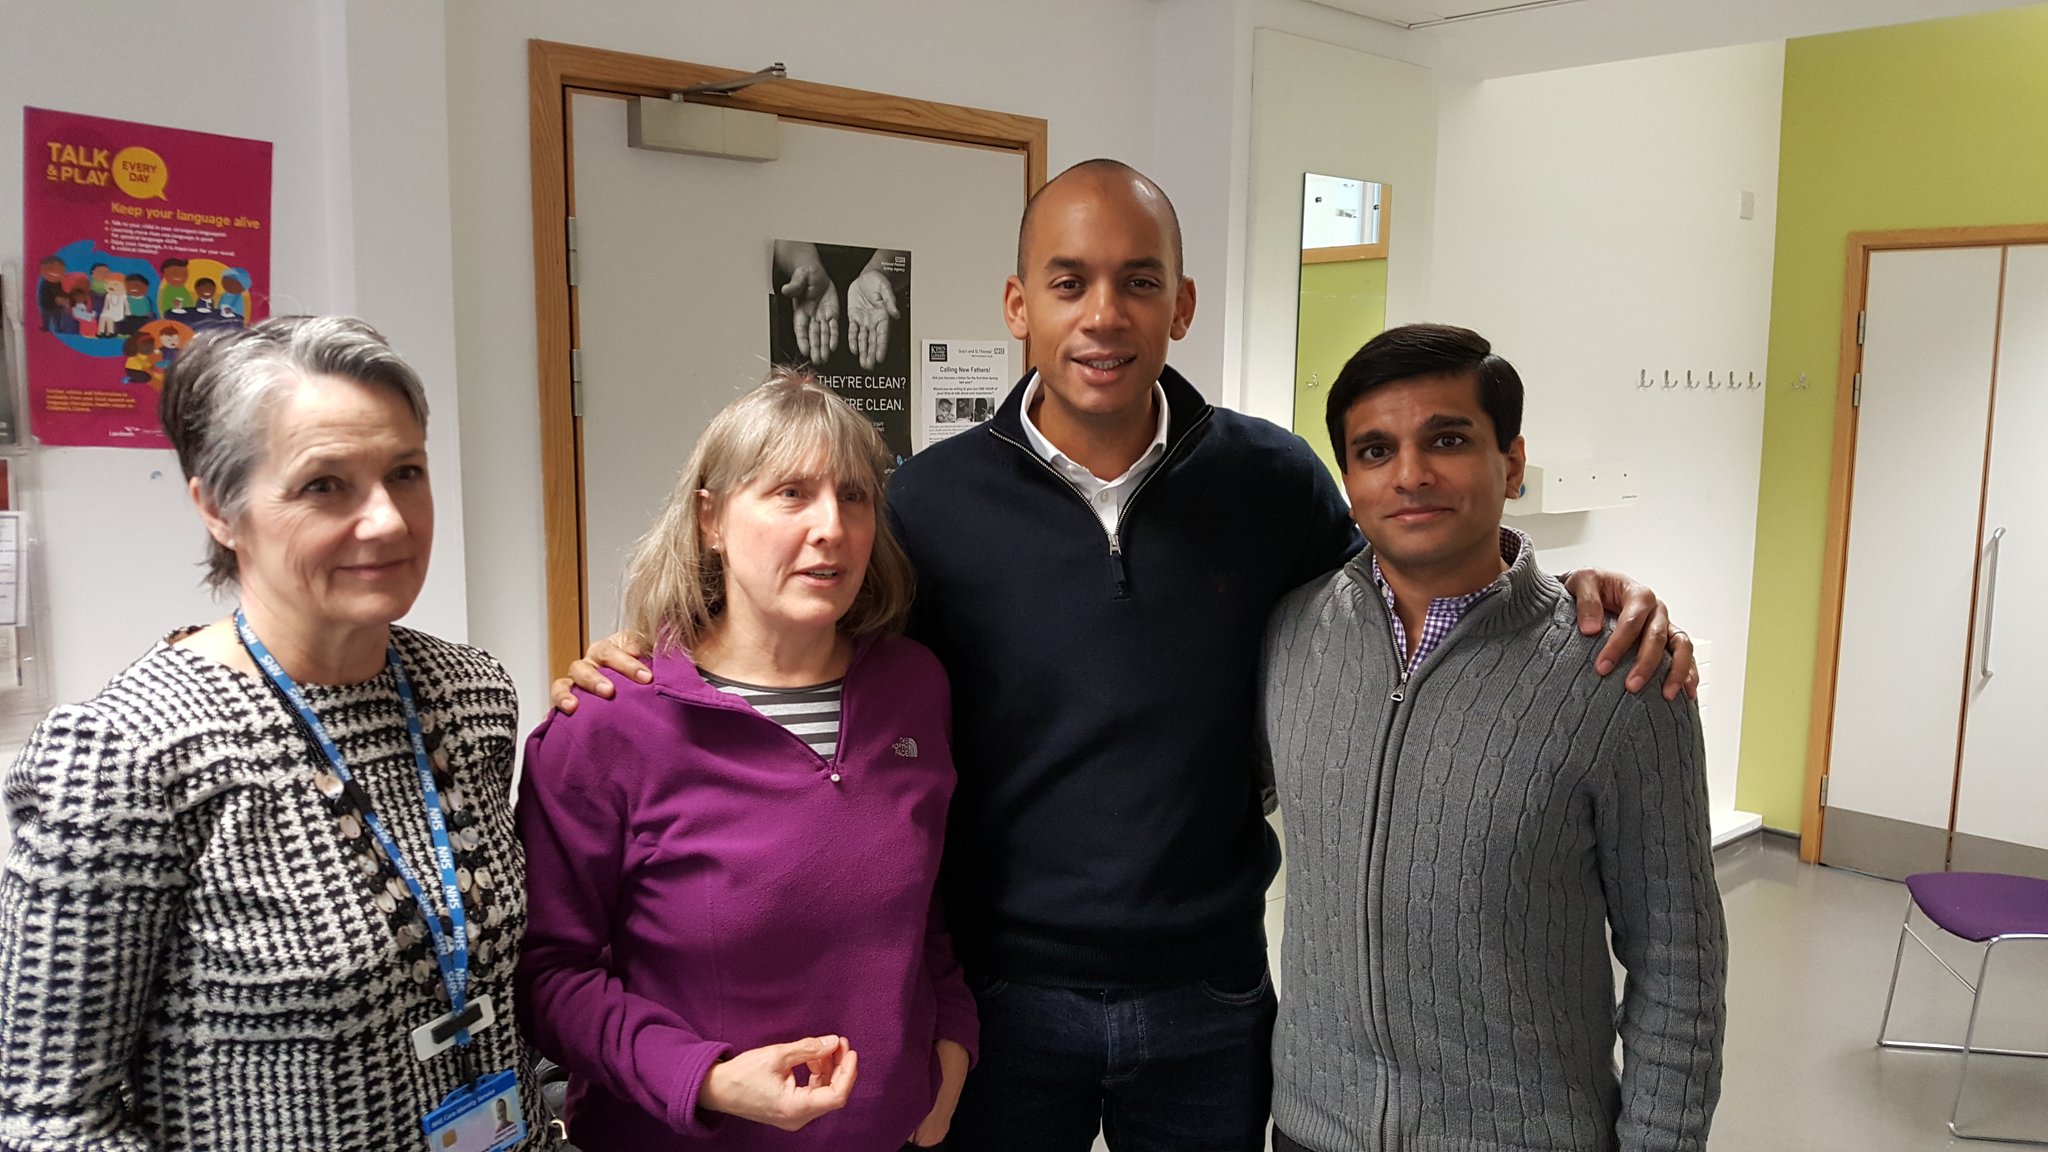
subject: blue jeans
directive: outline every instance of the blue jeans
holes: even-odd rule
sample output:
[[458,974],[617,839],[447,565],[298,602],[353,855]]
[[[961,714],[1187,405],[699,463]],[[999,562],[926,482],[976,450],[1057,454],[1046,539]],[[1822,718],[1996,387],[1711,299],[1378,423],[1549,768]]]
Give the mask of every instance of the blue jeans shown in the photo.
[[1263,1152],[1271,1089],[1270,1045],[1277,1004],[1269,975],[1261,968],[1256,978],[1190,984],[1160,989],[1059,988],[994,980],[970,980],[978,1002],[981,1032],[980,1061],[969,1075],[945,1146],[951,1152],[1088,1152],[1099,1126],[1112,1152]]

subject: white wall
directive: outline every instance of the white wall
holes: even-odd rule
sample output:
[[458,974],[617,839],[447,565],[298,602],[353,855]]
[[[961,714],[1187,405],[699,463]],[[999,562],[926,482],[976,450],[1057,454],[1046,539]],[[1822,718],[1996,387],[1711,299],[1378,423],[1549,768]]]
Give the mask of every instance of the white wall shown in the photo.
[[463,355],[471,638],[503,659],[519,681],[526,719],[539,719],[547,680],[534,347],[527,323],[532,314],[525,41],[540,38],[749,69],[780,59],[799,78],[1044,117],[1049,121],[1050,171],[1099,154],[1127,160],[1155,177],[1175,199],[1186,237],[1187,265],[1200,290],[1197,319],[1171,360],[1215,401],[1244,403],[1243,355],[1253,29],[1268,25],[1414,60],[1434,51],[1425,39],[1302,0],[1055,0],[1031,5],[873,0],[828,4],[781,0],[741,7],[702,0],[609,0],[572,6],[535,1],[447,0],[447,77],[453,181],[464,197],[454,214],[458,341]]
[[[1241,218],[1243,201],[1241,185],[1230,178],[1240,142],[1234,129],[1239,115],[1234,79],[1240,67],[1249,68],[1249,43],[1240,32],[1236,0],[1167,0],[1151,5],[1155,10],[1154,97],[1150,112],[1151,160],[1141,166],[1173,199],[1183,227],[1186,269],[1197,285],[1197,313],[1186,338],[1171,350],[1170,362],[1211,399],[1230,402],[1235,392],[1234,376],[1223,367],[1235,344],[1232,317],[1239,273],[1228,239],[1234,219]],[[1066,127],[1056,122],[1049,127],[1055,148]]]
[[469,641],[468,568],[465,552],[464,456],[458,383],[456,313],[461,287],[453,275],[444,24],[438,5],[410,0],[346,0],[347,122],[345,167],[350,177],[349,198],[335,209],[337,218],[346,213],[348,232],[342,269],[350,292],[332,306],[353,311],[374,323],[426,381],[431,408],[429,451],[436,493],[436,543],[429,582],[405,623],[450,640]]
[[[1167,7],[1152,0],[1047,0],[1027,6],[941,0],[850,0],[841,4],[776,0],[742,6],[707,0],[598,0],[571,6],[539,0],[449,0],[447,7],[447,87],[453,186],[462,192],[454,213],[454,262],[462,383],[471,638],[505,661],[519,683],[524,721],[536,723],[546,708],[545,598],[532,281],[527,39],[540,38],[750,70],[780,59],[796,78],[1048,118],[1051,171],[1096,155],[1118,156],[1144,169],[1154,161],[1155,23]],[[1000,283],[989,284],[990,312],[999,308]]]
[[[0,152],[11,175],[23,149],[21,106],[30,105],[275,141],[272,260],[276,292],[322,307],[332,298],[337,262],[327,231],[337,193],[326,141],[328,116],[323,93],[321,22],[331,14],[316,5],[266,7],[233,21],[157,21],[117,6],[42,5],[8,0],[0,44]],[[34,478],[22,497],[37,519],[48,626],[43,637],[53,697],[61,701],[85,697],[172,626],[214,618],[221,612],[199,588],[203,533],[183,493],[175,458],[167,451],[66,448],[38,450],[25,468]],[[258,99],[136,102],[131,87],[92,82],[82,64],[89,60],[236,59],[241,89]],[[0,179],[0,258],[22,267],[22,180]]]
[[1312,172],[1384,183],[1391,187],[1387,314],[1390,325],[1428,319],[1434,226],[1437,134],[1435,82],[1430,69],[1268,29],[1255,31],[1248,243],[1245,264],[1242,409],[1289,427],[1294,415],[1303,174]]
[[[532,316],[526,40],[539,38],[748,69],[781,59],[798,78],[1043,117],[1049,121],[1049,172],[1094,155],[1122,158],[1156,178],[1176,202],[1199,295],[1197,320],[1170,359],[1214,401],[1243,404],[1244,277],[1249,199],[1253,31],[1266,25],[1411,60],[1435,51],[1427,39],[1302,0],[1053,0],[1027,5],[947,0],[772,0],[744,7],[705,0],[604,0],[572,6],[537,0],[446,0],[449,143],[453,185],[463,197],[453,213],[458,342],[462,355],[471,638],[503,659],[519,681],[525,719],[539,720],[547,680],[538,422]],[[997,308],[1000,285],[991,284],[988,307]]]
[[[436,417],[431,452],[445,492],[439,509],[440,543],[431,580],[410,622],[459,639],[466,629],[458,450],[445,226],[419,205],[445,205],[447,185],[438,124],[439,21],[413,19],[402,2],[258,5],[219,21],[159,20],[139,6],[39,4],[5,0],[0,24],[0,156],[21,157],[21,106],[30,105],[273,141],[273,311],[362,311],[425,372]],[[51,695],[58,702],[86,697],[170,627],[215,618],[222,609],[198,588],[204,539],[169,451],[64,448],[33,450],[26,503],[38,515]],[[213,60],[232,67],[235,80],[225,89],[195,74],[190,99],[176,99],[177,87],[151,86],[152,98],[137,104],[133,88],[92,81],[88,60]],[[430,58],[432,103],[396,106],[373,64],[415,45]],[[22,182],[0,179],[0,261],[21,262]],[[356,290],[357,266],[393,270]],[[379,84],[350,84],[352,70],[369,70]],[[349,24],[374,16],[369,32],[352,37]]]
[[1175,199],[1188,239],[1188,267],[1197,279],[1201,302],[1194,330],[1175,351],[1173,362],[1206,388],[1215,379],[1212,400],[1249,410],[1254,379],[1271,388],[1270,369],[1250,367],[1247,352],[1250,271],[1272,237],[1253,238],[1250,225],[1254,195],[1254,40],[1260,30],[1270,30],[1424,67],[1434,62],[1439,47],[1433,39],[1305,0],[1165,0],[1158,4],[1158,97],[1156,105],[1156,155],[1151,172]]
[[[1431,307],[1435,318],[1476,328],[1518,367],[1529,389],[1525,428],[1531,462],[1583,458],[1635,465],[1644,478],[1639,508],[1520,519],[1551,570],[1592,564],[1624,570],[1656,587],[1688,632],[1713,644],[1704,714],[1712,795],[1718,807],[1732,807],[1743,682],[1764,392],[1638,390],[1639,370],[1764,371],[1772,263],[1783,46],[1775,42],[1480,82],[1446,81],[1441,94],[1436,245]],[[1742,190],[1755,192],[1755,218],[1737,219]]]
[[[1213,399],[1240,403],[1253,27],[1272,25],[1355,47],[1418,58],[1433,50],[1425,39],[1301,0],[1058,0],[1044,4],[789,0],[752,6],[632,0],[582,4],[330,0],[256,7],[221,27],[138,22],[132,7],[61,7],[0,0],[0,103],[45,105],[274,141],[276,295],[279,310],[356,311],[380,325],[429,380],[440,519],[434,574],[410,623],[488,646],[512,667],[534,721],[546,680],[532,312],[525,39],[538,37],[749,68],[781,58],[798,77],[1047,117],[1053,170],[1096,154],[1121,157],[1154,174],[1177,200],[1203,302],[1194,328],[1172,357]],[[165,628],[219,611],[195,583],[202,542],[166,453],[51,449],[30,465],[46,493],[55,698],[86,696]],[[139,113],[111,89],[77,82],[68,48],[84,43],[114,55],[236,59],[242,100],[195,100],[162,114]],[[19,258],[19,181],[0,181],[0,259]],[[19,156],[19,116],[0,116],[0,149]]]
[[[1053,169],[1096,154],[1121,157],[1156,175],[1179,204],[1202,308],[1173,361],[1215,398],[1283,419],[1289,369],[1257,353],[1284,325],[1261,312],[1269,235],[1253,235],[1253,38],[1264,27],[1441,71],[1521,71],[1571,62],[1549,25],[1520,24],[1521,55],[1480,45],[1534,14],[1416,35],[1302,0],[1054,0],[1030,6],[948,0],[776,0],[742,7],[703,0],[604,0],[571,6],[536,0],[326,0],[256,7],[216,26],[135,20],[139,8],[0,1],[0,104],[41,104],[275,141],[275,264],[280,306],[365,313],[426,373],[432,398],[441,526],[433,578],[411,622],[488,646],[512,668],[533,721],[547,680],[532,309],[525,39],[540,37],[747,68],[781,58],[802,78],[1047,117]],[[1450,87],[1444,91],[1431,295],[1437,312],[1477,322],[1511,346],[1576,349],[1564,379],[1593,381],[1598,361],[1621,367],[1760,348],[1767,267],[1777,79],[1754,71],[1653,82],[1650,70],[1524,78],[1527,88]],[[166,627],[218,611],[196,586],[201,534],[183,503],[169,455],[105,450],[40,452],[57,698],[85,696]],[[166,112],[140,112],[116,90],[77,81],[74,46],[128,58],[234,59],[242,98],[163,103]],[[1611,221],[1577,200],[1559,207],[1582,226],[1571,252],[1613,272],[1573,298],[1540,283],[1538,260],[1563,255],[1515,228],[1522,184],[1544,173],[1552,194],[1570,185],[1640,189]],[[1733,699],[1743,631],[1731,597],[1690,595],[1685,574],[1663,579],[1696,632],[1715,638],[1719,695]],[[1590,516],[1579,543],[1603,560],[1656,580],[1677,561]],[[1696,209],[1687,198],[1753,169],[1760,216],[1725,247],[1709,244],[1725,188]],[[1709,270],[1671,295],[1617,284],[1695,258]],[[0,259],[19,259],[20,182],[0,179]],[[1572,27],[1573,39],[1608,54],[1632,50],[1629,29]],[[1620,308],[1619,336],[1571,340],[1603,308]],[[0,152],[19,156],[19,115],[0,115]],[[1741,543],[1727,555],[1747,557],[1747,532],[1715,520],[1708,534]],[[1919,13],[1985,0],[1886,0]],[[1663,21],[1664,39],[1728,34]],[[1589,130],[1633,109],[1628,136]],[[1749,500],[1731,490],[1711,498],[1718,511]],[[1570,112],[1557,122],[1536,115],[1529,102]],[[1429,111],[1419,105],[1374,112],[1411,118]],[[1741,141],[1713,133],[1740,121]],[[1739,452],[1715,464],[1740,471]],[[1564,421],[1553,439],[1580,434]]]
[[2023,6],[2035,0],[1653,0],[1595,0],[1460,22],[1415,33],[1433,43],[1444,72],[1475,78],[1488,78],[1766,42]]
[[[138,4],[58,5],[0,0],[0,157],[23,155],[21,106],[29,105],[273,142],[272,312],[355,312],[375,323],[424,375],[431,407],[430,455],[437,482],[437,545],[429,580],[407,623],[448,638],[465,639],[467,619],[454,328],[447,222],[448,191],[441,25],[438,9],[397,0],[336,0],[247,6],[223,20],[158,19],[156,9]],[[12,463],[40,554],[34,565],[49,702],[84,699],[171,628],[217,618],[225,608],[199,588],[204,538],[170,451],[33,447]],[[195,70],[188,90],[153,82],[139,104],[133,87],[98,83],[92,61],[214,61],[231,70],[232,82]],[[0,178],[0,264],[22,265],[22,180]],[[36,716],[24,713],[0,719],[0,766],[9,761]],[[15,322],[19,299],[8,299],[5,315]],[[0,825],[0,852],[10,836]]]
[[[1553,571],[1587,564],[1621,569],[1655,586],[1688,632],[1713,642],[1704,712],[1714,804],[1733,808],[1761,439],[1762,393],[1638,391],[1641,368],[1762,371],[1766,352],[1783,45],[1770,43],[1480,81],[1446,74],[1469,46],[1416,35],[1385,46],[1408,60],[1338,47],[1357,27],[1306,27],[1311,39],[1255,27],[1240,261],[1233,305],[1241,311],[1239,406],[1285,424],[1292,416],[1300,173],[1313,170],[1385,180],[1395,185],[1390,323],[1430,318],[1479,328],[1523,371],[1531,390],[1526,425],[1533,461],[1625,457],[1649,470],[1643,508],[1523,521]],[[1552,66],[1562,48],[1541,37],[1490,48],[1496,70]],[[1737,219],[1738,192],[1756,193],[1755,218]],[[1267,7],[1279,24],[1302,15]]]

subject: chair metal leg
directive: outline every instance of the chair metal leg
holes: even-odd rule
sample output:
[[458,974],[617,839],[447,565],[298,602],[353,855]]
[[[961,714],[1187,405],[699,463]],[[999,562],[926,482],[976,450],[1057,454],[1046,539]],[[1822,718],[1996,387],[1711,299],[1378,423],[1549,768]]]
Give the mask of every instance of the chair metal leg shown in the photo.
[[[1888,995],[1885,1016],[1877,1043],[1880,1048],[1903,1050],[1960,1053],[1964,1047],[1956,1044],[1886,1039],[1888,1020],[1896,990],[1905,937],[1910,937],[1939,965],[1959,983],[1973,993],[1973,1003],[1982,979],[1981,970],[1978,982],[1973,982],[1938,953],[1927,941],[1910,927],[1910,907],[1907,920],[1902,926],[1901,955],[1896,957],[1892,991]],[[1978,1055],[1993,1055],[2013,1057],[2048,1058],[2048,1052],[1996,1048],[1974,1047],[1970,1050]],[[1987,961],[1989,945],[2005,940],[2048,940],[2048,935],[2030,934],[2014,934],[1994,938],[1987,946]]]
[[[1952,1135],[1961,1140],[2004,1143],[2035,1147],[2048,1147],[2048,1140],[1966,1133],[1958,1125],[1960,1106],[1965,1093],[1969,1060],[1972,1055],[2048,1059],[2048,1051],[1985,1048],[1974,1045],[1975,1033],[1991,956],[1997,945],[2008,940],[2048,941],[2048,934],[2014,934],[1994,937],[1986,943],[1975,982],[1964,976],[1910,926],[1914,903],[1909,899],[1894,960],[1894,968],[1877,1041],[1879,1048],[1904,1050],[1960,1053],[1962,1057],[1948,1128]],[[1961,1045],[1887,1039],[1889,1019],[1895,1000],[1906,938],[1910,937],[1940,965],[1972,992],[1972,1003],[1964,1040]]]
[[1895,955],[1894,967],[1888,991],[1877,1040],[1880,1047],[1886,1046],[1885,1038],[1888,1028],[1889,1017],[1893,1008],[1902,962],[1904,949],[1915,901],[1909,896],[1901,927]]
[[1973,1052],[2040,1058],[2048,1058],[2048,1052],[2038,1052],[1974,1049],[1974,1036],[1991,957],[1997,945],[2008,937],[1994,937],[1985,947],[1974,991],[1972,1006],[1961,1051],[1962,1058],[1959,1070],[1956,1094],[1948,1124],[1949,1132],[1958,1139],[1996,1142],[2038,1147],[2048,1147],[2048,1139],[2031,1139],[2012,1136],[1996,1136],[1965,1133],[1958,1127],[1958,1116],[1966,1085],[1970,1057]]

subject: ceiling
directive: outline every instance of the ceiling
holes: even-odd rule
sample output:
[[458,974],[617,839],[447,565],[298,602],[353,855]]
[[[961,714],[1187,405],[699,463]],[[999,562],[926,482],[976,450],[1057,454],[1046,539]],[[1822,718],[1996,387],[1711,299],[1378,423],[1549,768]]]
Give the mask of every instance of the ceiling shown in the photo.
[[1314,0],[1318,3],[1411,30],[1401,34],[1428,43],[1436,66],[1452,73],[1488,78],[1736,45],[1780,40],[2026,6],[2029,0],[1522,0]]
[[1576,2],[1580,0],[1405,0],[1314,0],[1323,4],[1409,29],[1432,26],[1505,13],[1521,9],[1547,7]]

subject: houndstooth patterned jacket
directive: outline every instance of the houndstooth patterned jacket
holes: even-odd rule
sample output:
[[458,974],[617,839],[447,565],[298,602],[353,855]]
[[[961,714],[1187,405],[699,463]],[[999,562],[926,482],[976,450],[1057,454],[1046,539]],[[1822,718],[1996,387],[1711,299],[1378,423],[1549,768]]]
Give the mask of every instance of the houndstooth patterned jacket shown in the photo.
[[[454,1055],[417,1060],[408,1034],[447,1010],[411,899],[394,900],[382,858],[313,780],[326,763],[267,683],[165,641],[154,647],[91,700],[51,711],[5,777],[3,800],[16,837],[0,878],[0,1150],[422,1149],[420,1118],[464,1079]],[[482,1071],[521,1066],[522,1048],[512,1021],[512,974],[524,921],[523,866],[509,802],[515,751],[516,701],[507,673],[484,652],[397,628],[393,637],[414,683],[470,896],[472,994],[490,994],[500,1023],[474,1037]],[[399,701],[388,670],[373,681],[345,687],[304,686],[311,703],[439,908],[428,832]]]

